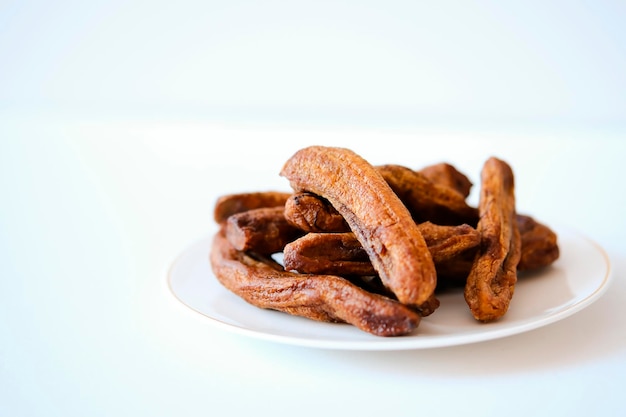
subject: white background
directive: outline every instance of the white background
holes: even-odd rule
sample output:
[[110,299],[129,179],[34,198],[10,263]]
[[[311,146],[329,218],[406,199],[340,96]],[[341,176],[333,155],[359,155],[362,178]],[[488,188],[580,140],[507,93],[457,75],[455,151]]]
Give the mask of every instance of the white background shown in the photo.
[[[35,416],[314,415],[564,415],[624,415],[621,388],[626,381],[625,273],[623,156],[626,150],[626,7],[623,2],[359,1],[48,2],[0,1],[0,416]],[[509,161],[516,174],[518,209],[548,223],[572,226],[601,245],[610,255],[614,280],[606,294],[592,306],[563,321],[535,331],[495,341],[441,349],[394,352],[349,352],[285,346],[226,333],[177,301],[167,289],[166,274],[172,262],[188,245],[214,231],[211,214],[215,198],[227,192],[289,188],[278,173],[285,160],[301,147],[315,144],[349,147],[373,163],[397,163],[415,167],[445,160],[456,165],[477,183],[482,162],[492,154]]]

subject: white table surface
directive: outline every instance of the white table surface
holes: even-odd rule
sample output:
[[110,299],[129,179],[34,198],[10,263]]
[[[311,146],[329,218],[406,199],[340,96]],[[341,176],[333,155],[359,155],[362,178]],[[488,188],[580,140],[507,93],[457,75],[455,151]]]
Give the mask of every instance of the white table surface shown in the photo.
[[[626,153],[625,12],[622,2],[526,2],[515,5],[478,1],[413,2],[334,2],[161,1],[9,2],[0,6],[0,412],[1,417],[294,415],[503,416],[624,416],[623,387],[626,382],[626,272],[624,158]],[[451,162],[477,182],[482,163],[491,154],[507,160],[515,171],[518,209],[546,223],[570,226],[601,245],[610,257],[613,281],[602,298],[573,316],[539,329],[496,340],[451,347],[400,351],[351,351],[300,347],[249,338],[213,326],[208,319],[180,303],[167,288],[167,268],[190,244],[215,231],[211,213],[216,198],[224,193],[289,188],[277,172],[296,149],[315,144],[349,147],[373,163],[396,163],[414,167],[442,161]]]

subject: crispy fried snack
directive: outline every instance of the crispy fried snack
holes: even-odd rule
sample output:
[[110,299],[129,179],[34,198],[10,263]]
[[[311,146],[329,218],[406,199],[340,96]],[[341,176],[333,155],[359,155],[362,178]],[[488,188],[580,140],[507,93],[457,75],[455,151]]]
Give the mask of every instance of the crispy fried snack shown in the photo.
[[401,165],[383,165],[376,168],[409,210],[417,223],[428,221],[442,225],[475,224],[478,217],[478,213],[476,208],[469,206],[464,196],[453,189],[447,186],[432,182],[424,175]]
[[477,228],[481,236],[481,245],[468,276],[464,292],[465,299],[475,319],[484,322],[493,321],[503,316],[508,309],[514,290],[517,279],[517,267],[521,254],[521,240],[516,218],[514,186],[514,176],[509,164],[492,156],[485,162],[481,174],[481,189],[479,201],[480,218]]
[[284,165],[280,174],[288,179],[295,192],[308,191],[327,199],[346,220],[355,235],[368,254],[369,258],[384,284],[397,298],[401,303],[413,306],[418,306],[426,302],[433,295],[436,285],[436,275],[435,266],[425,241],[407,209],[381,175],[371,164],[349,149],[333,147],[314,146],[298,150]]
[[559,258],[560,254],[556,233],[547,226],[537,221],[533,218],[527,215],[517,214],[517,222],[521,236],[522,245],[521,257],[517,267],[518,271],[524,271],[541,268],[550,265]]
[[314,194],[305,192],[295,193],[285,202],[285,218],[291,223],[302,230],[308,232],[324,232],[328,231],[339,232],[349,231],[350,229],[346,221],[328,201]]
[[[305,273],[347,275],[366,276],[377,275],[366,252],[351,231],[343,233],[309,233],[285,245],[283,260],[285,269]],[[417,225],[427,244],[436,266],[449,260],[453,259],[466,250],[476,247],[480,241],[480,237],[477,231],[469,225],[449,226],[440,226],[427,222]]]
[[424,237],[435,263],[441,263],[456,258],[459,254],[464,252],[479,245],[480,241],[480,235],[476,229],[466,224],[454,226],[437,225],[430,222],[419,223],[418,228]]
[[284,206],[285,202],[291,195],[291,193],[275,191],[267,191],[263,192],[256,192],[233,194],[225,195],[218,198],[214,207],[214,220],[219,224],[226,220],[230,215],[246,211],[251,209],[280,206]]
[[[487,159],[482,169],[479,207],[471,207],[466,200],[472,188],[470,179],[449,163],[439,163],[416,170],[397,165],[373,166],[351,150],[333,147],[312,146],[296,152],[283,166],[280,175],[288,179],[294,192],[267,191],[226,195],[217,199],[213,215],[220,228],[214,239],[210,255],[211,268],[222,285],[252,305],[325,322],[346,322],[377,336],[398,336],[410,333],[417,327],[421,319],[433,313],[440,306],[436,294],[449,287],[461,287],[472,315],[481,323],[496,320],[506,313],[514,293],[519,271],[533,270],[552,264],[559,256],[557,236],[550,228],[529,216],[516,214],[513,171],[505,162],[496,158]],[[285,268],[269,256],[282,250]]]
[[302,273],[323,274],[330,274],[344,276],[373,276],[377,274],[371,262],[367,253],[352,232],[334,233],[315,233],[311,232],[285,245],[283,253],[283,263],[286,270]]
[[229,216],[226,222],[225,232],[228,239],[235,249],[242,251],[253,251],[260,254],[269,255],[282,251],[286,244],[301,236],[304,232],[287,222],[284,216],[284,208],[280,206],[277,207],[253,209]]
[[261,308],[275,310],[320,321],[331,322],[347,322],[365,331],[378,336],[398,336],[408,334],[417,327],[421,319],[418,313],[392,299],[366,291],[343,278],[331,275],[308,275],[286,272],[276,263],[267,259],[256,259],[249,253],[236,250],[230,245],[222,230],[215,235],[210,255],[211,266],[218,280],[228,289],[249,303]]
[[[450,165],[442,163],[425,168],[433,180],[420,172],[413,172],[408,168],[396,165],[387,165],[376,167],[409,210],[417,223],[428,221],[446,225],[467,224],[476,225],[478,213],[477,209],[469,206],[465,200],[465,196],[451,187],[452,185],[464,188],[466,183],[462,179],[466,177]],[[328,201],[312,193],[297,193],[288,199],[285,208],[285,217],[293,224],[307,232],[345,232],[350,230],[345,220]]]
[[454,166],[448,163],[442,162],[437,164],[429,165],[417,171],[426,177],[433,183],[443,185],[455,190],[461,194],[465,198],[469,196],[473,184],[466,175],[457,170]]
[[[526,271],[535,270],[549,266],[559,258],[559,248],[556,233],[546,225],[538,222],[533,218],[527,215],[517,214],[516,221],[520,231],[521,249],[521,255],[516,271]],[[464,286],[472,266],[478,248],[474,247],[449,260],[436,263],[438,278],[438,288]]]

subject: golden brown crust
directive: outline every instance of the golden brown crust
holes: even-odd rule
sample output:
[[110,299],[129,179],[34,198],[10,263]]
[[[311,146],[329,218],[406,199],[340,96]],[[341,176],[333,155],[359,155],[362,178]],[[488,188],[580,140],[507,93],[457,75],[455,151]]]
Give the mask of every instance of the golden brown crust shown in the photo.
[[559,258],[560,254],[556,233],[546,225],[539,222],[527,215],[517,214],[517,221],[521,236],[522,246],[521,257],[517,267],[518,271],[524,271],[542,268],[551,264]]
[[418,172],[426,177],[433,183],[448,187],[457,191],[464,197],[468,197],[471,191],[473,184],[467,176],[458,170],[453,165],[443,162],[424,167],[418,170]]
[[[559,258],[560,251],[556,233],[546,225],[527,215],[517,214],[516,219],[520,233],[521,249],[520,259],[517,266],[517,272],[535,270],[549,266]],[[438,288],[464,286],[472,266],[477,250],[477,246],[447,261],[436,263],[438,278]]]
[[222,230],[215,235],[210,254],[211,267],[219,281],[228,289],[249,303],[260,308],[277,310],[290,314],[327,322],[347,322],[365,331],[378,336],[400,336],[412,332],[420,323],[420,316],[408,307],[386,297],[366,291],[340,277],[331,275],[306,275],[288,272],[281,269],[279,265],[269,260],[259,260],[242,251],[238,251],[231,246]]
[[407,207],[418,224],[427,221],[442,225],[475,224],[478,217],[477,209],[470,206],[462,195],[453,189],[443,185],[432,182],[425,176],[404,166],[389,164],[377,166],[377,169],[392,189]]
[[423,238],[407,209],[377,170],[360,156],[348,149],[332,147],[312,146],[296,152],[285,164],[280,174],[287,178],[295,192],[307,191],[321,196],[328,200],[344,218],[365,250],[385,286],[393,292],[400,302],[409,305],[419,305],[427,301],[434,292],[436,285],[436,273],[434,263]]
[[477,246],[480,242],[480,235],[476,229],[466,224],[455,226],[437,225],[430,222],[425,222],[418,225],[420,231],[424,237],[430,251],[436,264],[444,262],[455,258],[460,254],[468,250]]
[[231,194],[220,196],[215,203],[213,217],[216,223],[220,224],[225,221],[229,216],[252,209],[279,206],[283,206],[291,194],[287,192],[273,191],[267,191],[263,192],[255,192]]
[[329,231],[336,232],[346,232],[350,230],[349,226],[345,220],[328,201],[315,194],[304,192],[295,193],[285,202],[285,218],[295,226],[306,232],[325,232]]
[[514,292],[517,276],[516,268],[521,254],[521,241],[516,219],[514,184],[514,177],[510,166],[502,160],[492,157],[485,162],[481,175],[481,190],[479,204],[480,219],[477,228],[481,236],[481,245],[468,276],[464,292],[466,301],[473,315],[477,320],[485,322],[495,320],[503,316],[507,311]]
[[[382,175],[411,213],[415,221],[419,223],[430,221],[437,224],[448,225],[467,224],[476,225],[478,218],[478,212],[476,208],[470,206],[465,200],[465,196],[451,186],[457,186],[463,189],[467,187],[462,179],[466,177],[450,165],[442,163],[425,168],[431,177],[421,172],[415,172],[405,167],[397,165],[383,165],[375,167]],[[312,193],[295,193],[286,203],[285,215],[288,220],[306,232],[342,232],[349,231],[349,227],[341,215],[326,200]]]
[[225,224],[226,236],[235,249],[243,251],[253,251],[260,254],[268,255],[283,251],[284,246],[288,243],[301,236],[304,232],[289,223],[284,216],[284,208],[280,206],[277,207],[253,209],[229,216]]
[[286,270],[302,273],[327,274],[346,276],[354,275],[359,276],[372,276],[377,274],[365,250],[351,231],[342,233],[308,233],[284,246],[283,263]]
[[[292,270],[302,273],[307,273],[368,276],[376,274],[367,254],[352,232],[347,232],[342,233],[308,233],[284,246],[284,265],[287,270]],[[477,246],[480,240],[478,232],[473,228],[467,225],[451,226],[440,226],[428,222],[417,225],[427,244],[436,266],[455,258],[462,253]]]

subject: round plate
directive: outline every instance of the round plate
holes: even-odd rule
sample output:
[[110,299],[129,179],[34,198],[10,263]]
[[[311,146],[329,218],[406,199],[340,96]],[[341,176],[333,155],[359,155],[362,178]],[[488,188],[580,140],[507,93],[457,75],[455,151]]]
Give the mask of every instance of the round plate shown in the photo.
[[372,335],[347,324],[324,323],[275,311],[261,309],[249,304],[223,287],[211,271],[209,257],[212,235],[191,245],[176,258],[169,271],[168,281],[171,292],[184,304],[207,317],[209,322],[226,330],[257,338],[283,343],[320,348],[362,350],[398,350],[431,348],[465,344],[505,337],[545,326],[567,317],[587,307],[604,293],[610,281],[611,273],[609,258],[600,246],[576,232],[568,229],[555,229],[559,237],[560,257],[553,265],[540,271],[520,275],[516,286],[515,295],[505,316],[493,323],[481,323],[474,320],[460,290],[440,295],[440,307],[430,316],[424,318],[413,333],[398,337],[381,337]]

